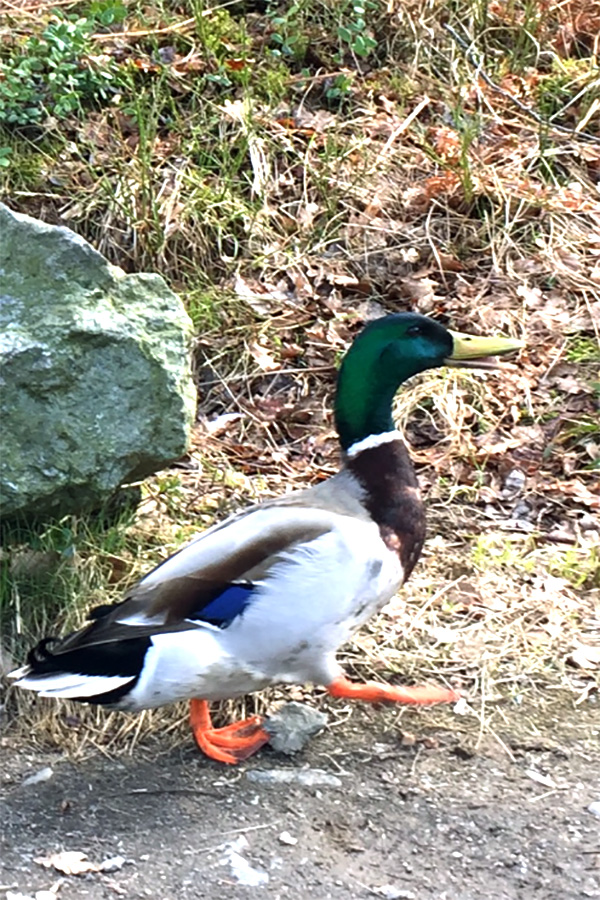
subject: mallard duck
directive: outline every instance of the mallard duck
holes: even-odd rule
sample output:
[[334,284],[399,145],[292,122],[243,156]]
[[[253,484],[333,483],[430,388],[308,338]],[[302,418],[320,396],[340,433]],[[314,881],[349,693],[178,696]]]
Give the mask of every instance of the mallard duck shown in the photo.
[[343,455],[342,470],[324,483],[253,506],[207,529],[140,580],[119,603],[92,610],[89,625],[60,639],[46,638],[30,651],[26,666],[12,674],[19,686],[40,694],[135,711],[191,699],[191,725],[198,747],[212,759],[233,764],[250,756],[270,739],[258,716],[220,728],[212,726],[208,702],[237,697],[280,683],[312,683],[325,686],[332,697],[414,704],[453,702],[459,697],[455,690],[439,686],[401,686],[371,682],[359,684],[347,680],[335,656],[340,646],[393,596],[414,569],[425,538],[425,516],[416,476],[405,446],[392,421],[392,400],[400,385],[418,372],[445,365],[493,368],[483,357],[516,351],[523,343],[509,338],[485,338],[453,333],[432,319],[411,312],[387,315],[365,326],[342,360],[335,399],[335,421]]

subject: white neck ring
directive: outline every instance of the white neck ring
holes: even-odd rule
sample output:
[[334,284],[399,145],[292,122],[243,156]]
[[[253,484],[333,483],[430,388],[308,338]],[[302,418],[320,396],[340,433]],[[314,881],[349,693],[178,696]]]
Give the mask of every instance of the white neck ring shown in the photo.
[[375,448],[387,443],[397,440],[401,440],[401,434],[396,430],[370,435],[351,445],[346,452],[347,458],[352,459],[362,452],[366,450]]

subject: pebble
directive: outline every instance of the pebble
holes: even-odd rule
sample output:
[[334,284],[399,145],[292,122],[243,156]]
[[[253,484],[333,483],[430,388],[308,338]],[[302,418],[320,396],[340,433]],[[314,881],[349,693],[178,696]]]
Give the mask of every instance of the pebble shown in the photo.
[[531,505],[524,500],[519,500],[515,505],[512,511],[512,518],[518,521],[522,520],[530,524],[530,522],[533,510]]
[[330,787],[342,787],[341,779],[321,769],[293,769],[281,768],[279,769],[257,769],[248,771],[244,777],[251,782],[275,786],[293,784],[309,787],[321,786]]
[[115,856],[103,861],[100,865],[100,869],[102,872],[109,873],[120,871],[127,862],[130,862],[121,856]]
[[240,851],[247,850],[250,845],[245,835],[241,835],[236,840],[227,843],[224,847],[225,852],[220,861],[220,865],[228,865],[232,876],[240,884],[253,887],[269,883],[269,875],[264,871],[253,867],[249,861],[242,856]]
[[416,895],[413,891],[396,887],[392,885],[384,885],[375,889],[376,893],[387,900],[416,900]]
[[470,711],[466,697],[461,696],[456,702],[453,708],[453,712],[457,715],[464,716],[468,715]]
[[235,851],[230,851],[226,861],[230,865],[231,874],[239,884],[252,887],[262,885],[269,882],[269,874],[253,867],[245,858]]
[[270,744],[276,751],[291,755],[303,749],[312,736],[324,728],[328,720],[327,715],[307,705],[294,701],[290,701],[282,706],[279,710],[267,718],[264,724],[265,729],[271,735]]
[[288,831],[284,831],[279,834],[278,838],[279,842],[286,845],[293,846],[298,843],[298,838],[294,837]]
[[509,472],[504,482],[502,494],[507,495],[515,494],[519,492],[524,488],[526,481],[526,475],[519,469],[515,468]]
[[600,801],[594,801],[587,806],[587,811],[596,817],[600,818]]
[[22,783],[23,786],[33,785],[47,781],[52,777],[54,773],[52,767],[44,767],[35,773],[25,778]]

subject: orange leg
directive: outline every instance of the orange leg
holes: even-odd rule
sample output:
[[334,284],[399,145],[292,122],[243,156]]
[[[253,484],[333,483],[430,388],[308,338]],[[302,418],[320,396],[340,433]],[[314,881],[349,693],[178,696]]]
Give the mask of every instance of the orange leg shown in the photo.
[[261,716],[254,716],[240,722],[233,723],[220,729],[214,729],[212,725],[209,708],[207,701],[193,698],[190,702],[190,723],[196,741],[200,749],[209,757],[218,761],[230,764],[235,764],[249,757],[269,741],[270,735],[262,728],[263,720]]
[[327,687],[329,694],[335,697],[363,700],[369,702],[378,702],[387,701],[411,704],[429,704],[443,702],[455,702],[460,698],[460,694],[454,690],[433,686],[403,687],[373,682],[355,684],[351,682],[344,676],[339,676],[330,683]]

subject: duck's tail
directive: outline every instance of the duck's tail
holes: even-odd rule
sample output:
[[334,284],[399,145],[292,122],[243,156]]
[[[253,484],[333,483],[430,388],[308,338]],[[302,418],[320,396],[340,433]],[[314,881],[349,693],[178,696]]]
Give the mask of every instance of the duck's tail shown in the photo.
[[36,691],[40,696],[67,699],[98,704],[114,704],[133,688],[139,677],[146,652],[150,643],[150,638],[110,642],[61,652],[62,641],[51,638],[46,638],[29,652],[26,665],[10,673],[9,677],[20,688]]

